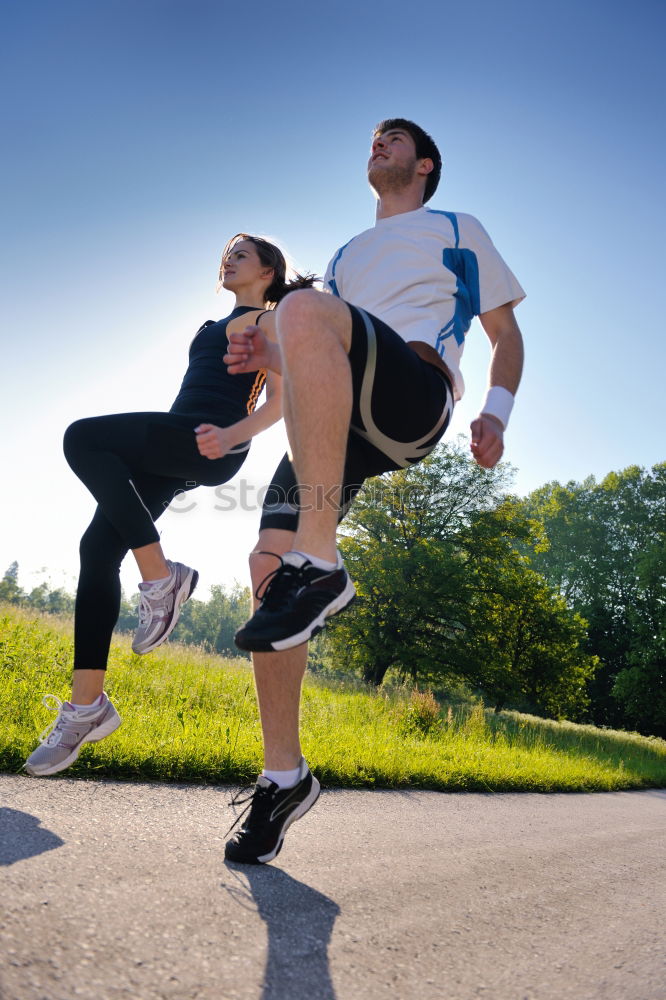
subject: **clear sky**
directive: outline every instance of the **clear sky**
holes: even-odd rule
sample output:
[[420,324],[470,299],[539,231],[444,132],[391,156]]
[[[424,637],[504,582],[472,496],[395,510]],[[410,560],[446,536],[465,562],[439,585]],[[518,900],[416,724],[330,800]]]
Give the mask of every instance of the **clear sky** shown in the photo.
[[[374,200],[364,177],[371,128],[381,117],[404,116],[419,122],[436,138],[444,157],[443,178],[431,207],[476,214],[528,293],[516,312],[528,349],[525,375],[507,437],[506,457],[517,469],[515,488],[521,495],[554,478],[562,482],[664,460],[664,337],[659,288],[664,287],[664,38],[666,7],[661,0],[565,0],[549,5],[519,0],[427,0],[415,6],[394,0],[278,5],[260,0],[3,0],[1,49],[3,154],[0,164],[2,199],[2,393],[0,574],[16,558],[24,588],[47,576],[54,585],[75,586],[78,541],[94,505],[61,456],[62,432],[77,417],[132,410],[168,409],[180,383],[192,334],[205,319],[227,315],[231,299],[214,294],[220,251],[228,236],[242,230],[276,236],[298,266],[322,273],[333,250],[374,222]],[[283,451],[284,437],[276,429],[257,442],[243,470],[247,510],[221,511],[213,491],[201,489],[160,521],[166,554],[200,568],[202,588],[246,578],[246,553],[254,541],[258,516],[253,500]],[[463,366],[468,391],[457,412],[453,431],[466,431],[483,397],[489,349],[477,321],[469,332]],[[132,592],[138,580],[130,557],[123,566],[123,585]]]

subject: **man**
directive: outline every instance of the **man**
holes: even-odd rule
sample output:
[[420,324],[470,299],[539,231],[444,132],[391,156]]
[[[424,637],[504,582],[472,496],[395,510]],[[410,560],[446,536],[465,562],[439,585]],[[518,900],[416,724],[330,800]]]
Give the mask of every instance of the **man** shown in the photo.
[[455,402],[465,390],[459,366],[466,333],[474,315],[478,315],[492,347],[488,394],[472,426],[471,452],[480,466],[491,469],[502,457],[504,433],[522,369],[522,339],[512,311],[525,294],[477,220],[467,215],[433,211],[423,206],[436,190],[441,170],[440,154],[430,136],[408,119],[388,119],[375,127],[367,178],[377,195],[376,224],[337,251],[327,269],[324,294],[313,290],[293,293],[277,308],[277,343],[269,343],[256,327],[232,336],[226,360],[231,372],[248,372],[264,367],[281,373],[284,380],[284,415],[292,456],[283,458],[266,497],[257,547],[250,558],[255,593],[263,586],[254,615],[235,637],[239,648],[252,651],[265,748],[265,767],[257,782],[246,820],[226,846],[227,859],[262,864],[278,855],[287,827],[311,808],[320,791],[302,756],[299,739],[299,702],[309,639],[354,599],[354,589],[336,549],[336,526],[366,477],[411,465],[430,453],[445,432]]

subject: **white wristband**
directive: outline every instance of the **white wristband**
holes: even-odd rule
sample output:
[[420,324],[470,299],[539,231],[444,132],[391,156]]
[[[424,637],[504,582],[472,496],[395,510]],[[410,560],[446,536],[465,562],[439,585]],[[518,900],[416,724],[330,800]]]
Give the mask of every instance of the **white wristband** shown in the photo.
[[505,388],[501,386],[491,386],[488,390],[483,404],[481,408],[481,412],[498,418],[506,430],[514,402],[514,396]]

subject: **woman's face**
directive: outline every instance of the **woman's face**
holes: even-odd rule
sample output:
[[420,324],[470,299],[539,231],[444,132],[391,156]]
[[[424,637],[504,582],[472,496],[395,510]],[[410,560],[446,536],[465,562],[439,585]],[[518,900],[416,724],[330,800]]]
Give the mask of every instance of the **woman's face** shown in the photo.
[[256,246],[250,240],[241,240],[235,244],[228,254],[223,259],[221,269],[221,283],[224,288],[234,292],[241,288],[257,285],[268,287],[272,280],[273,274],[272,269],[263,264],[259,258]]

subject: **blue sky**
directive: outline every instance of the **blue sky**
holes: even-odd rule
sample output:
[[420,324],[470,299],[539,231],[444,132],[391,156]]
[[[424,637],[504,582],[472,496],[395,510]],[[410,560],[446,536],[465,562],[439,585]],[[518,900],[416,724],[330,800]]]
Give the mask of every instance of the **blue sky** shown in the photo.
[[[94,506],[61,457],[61,433],[72,419],[97,413],[168,408],[180,383],[192,334],[205,319],[226,315],[230,299],[214,294],[219,253],[228,236],[242,229],[276,236],[300,267],[322,272],[333,250],[374,221],[374,201],[364,175],[371,127],[384,116],[414,118],[435,136],[444,156],[444,173],[431,207],[469,212],[480,218],[529,295],[517,312],[528,350],[525,374],[507,438],[507,458],[516,468],[515,491],[664,460],[662,403],[665,354],[659,292],[664,283],[664,34],[666,10],[661,0],[562,2],[550,5],[519,2],[351,3],[344,0],[326,9],[298,1],[286,6],[201,0],[23,0],[3,4],[1,71],[3,76],[2,247],[2,466],[4,473],[0,571],[17,558],[24,587],[32,585],[46,566],[52,582],[74,589],[78,540]],[[161,521],[166,554],[200,567],[203,587],[245,578],[245,553],[255,538],[257,510],[220,512],[212,491],[198,490],[194,509],[169,512]],[[475,322],[462,363],[468,391],[457,412],[454,430],[465,431],[483,396],[488,355],[486,338]],[[257,442],[241,475],[255,492],[269,478],[285,442],[278,429]],[[123,570],[123,586],[132,591],[137,575],[128,559]]]

